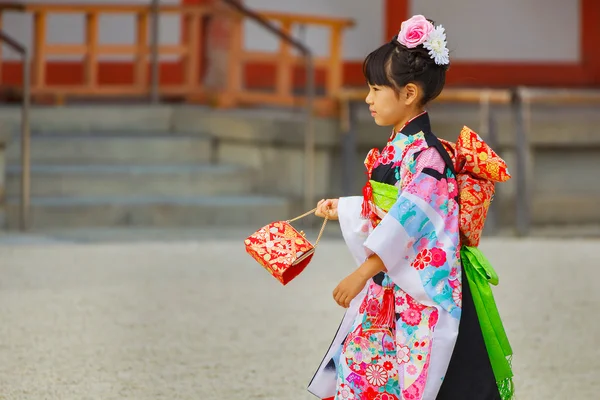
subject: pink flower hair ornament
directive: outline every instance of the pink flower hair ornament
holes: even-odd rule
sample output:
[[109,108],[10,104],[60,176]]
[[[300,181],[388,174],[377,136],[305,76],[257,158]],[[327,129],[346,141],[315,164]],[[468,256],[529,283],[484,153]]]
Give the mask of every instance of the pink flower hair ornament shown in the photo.
[[401,28],[399,34],[392,40],[398,42],[409,49],[417,47],[421,45],[428,50],[430,56],[437,65],[449,65],[449,51],[447,46],[445,30],[442,25],[435,26],[422,15],[416,15],[401,23]]

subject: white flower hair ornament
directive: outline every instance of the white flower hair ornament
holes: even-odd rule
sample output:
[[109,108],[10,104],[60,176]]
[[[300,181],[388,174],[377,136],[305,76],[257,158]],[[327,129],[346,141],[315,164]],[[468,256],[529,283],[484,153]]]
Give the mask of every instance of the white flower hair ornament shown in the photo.
[[414,48],[421,45],[428,50],[430,56],[437,65],[449,65],[449,52],[447,45],[445,30],[442,25],[435,26],[422,15],[416,15],[402,23],[400,31],[395,39],[401,44],[408,48]]

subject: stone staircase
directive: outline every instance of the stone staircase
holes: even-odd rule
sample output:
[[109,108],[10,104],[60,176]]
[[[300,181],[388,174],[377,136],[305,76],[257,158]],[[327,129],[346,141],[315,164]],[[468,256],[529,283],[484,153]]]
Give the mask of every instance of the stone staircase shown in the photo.
[[[34,133],[32,140],[31,195],[31,229],[98,227],[188,227],[230,225],[256,225],[270,220],[275,215],[287,215],[288,200],[276,196],[263,196],[255,194],[254,176],[257,172],[249,166],[214,162],[214,143],[211,136],[194,133],[188,135],[169,132],[142,133],[129,131],[121,133],[109,132]],[[8,148],[6,173],[7,223],[9,229],[17,229],[20,183],[19,146],[16,140]]]
[[[256,227],[276,219],[285,219],[303,212],[304,121],[302,112],[278,109],[220,110],[188,105],[75,105],[64,107],[37,107],[32,110],[32,229],[76,229],[129,227],[143,229],[222,227]],[[561,109],[535,109],[531,136],[531,156],[532,228],[573,226],[576,230],[600,227],[600,136],[597,131],[600,117],[596,107]],[[343,196],[341,184],[342,166],[339,125],[335,119],[317,118],[315,122],[316,140],[315,169],[315,199]],[[19,109],[15,107],[0,108],[0,131],[14,134],[6,159],[6,228],[16,229],[18,225],[19,167]],[[479,128],[477,107],[432,106],[434,131],[442,137],[453,141],[464,124]],[[371,147],[383,144],[389,135],[388,128],[376,128],[368,115],[358,115],[358,148],[352,192],[359,195],[365,178],[362,157]],[[498,186],[495,203],[499,228],[511,232],[516,222],[515,179]],[[515,128],[510,109],[498,109],[498,150],[508,163],[515,178]]]

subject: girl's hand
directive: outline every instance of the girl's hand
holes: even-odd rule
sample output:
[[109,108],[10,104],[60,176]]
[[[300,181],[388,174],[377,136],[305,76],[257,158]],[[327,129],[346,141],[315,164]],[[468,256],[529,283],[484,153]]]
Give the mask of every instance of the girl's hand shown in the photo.
[[345,308],[349,307],[351,301],[359,294],[370,279],[382,271],[387,271],[383,262],[377,254],[372,254],[357,270],[343,280],[336,288],[333,293],[333,296],[336,302],[341,306]]
[[316,215],[323,218],[327,218],[331,220],[338,220],[338,205],[339,199],[328,199],[326,200],[322,200],[318,202],[317,207],[315,214]]
[[333,292],[333,296],[337,304],[345,308],[349,307],[351,301],[361,292],[368,280],[365,275],[359,272],[360,271],[355,271],[350,275],[340,282]]

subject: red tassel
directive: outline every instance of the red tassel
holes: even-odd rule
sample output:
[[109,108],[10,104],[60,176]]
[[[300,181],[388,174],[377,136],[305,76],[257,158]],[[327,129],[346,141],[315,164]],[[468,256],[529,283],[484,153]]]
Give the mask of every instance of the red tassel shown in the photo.
[[371,208],[370,203],[372,196],[372,188],[371,184],[367,180],[367,182],[363,188],[363,200],[362,205],[361,216],[364,220],[365,219],[369,218],[371,213]]
[[395,302],[394,291],[392,287],[385,287],[380,311],[376,319],[374,324],[378,327],[387,328],[392,327],[395,319]]

